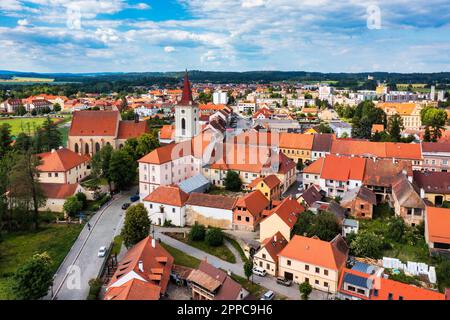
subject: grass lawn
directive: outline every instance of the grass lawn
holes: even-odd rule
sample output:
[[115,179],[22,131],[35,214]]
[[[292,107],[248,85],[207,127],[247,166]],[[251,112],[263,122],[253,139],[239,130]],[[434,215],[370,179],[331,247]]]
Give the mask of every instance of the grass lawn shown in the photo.
[[226,190],[225,188],[221,188],[214,186],[213,185],[207,193],[214,195],[220,195],[232,197],[239,197],[243,195],[245,193],[243,192],[237,192]]
[[120,252],[122,246],[123,240],[123,239],[121,235],[117,235],[114,239],[113,242],[113,246],[111,251],[111,255],[112,254],[118,255]]
[[187,254],[182,251],[170,246],[170,245],[161,242],[161,245],[173,256],[175,264],[191,268],[198,268],[199,264],[200,264],[200,260]]
[[62,141],[62,145],[63,147],[67,147],[68,136],[69,132],[69,127],[61,127],[57,130],[61,133]]
[[21,265],[35,254],[40,253],[45,251],[49,254],[53,261],[53,268],[55,272],[70,249],[82,228],[82,225],[49,224],[43,227],[37,232],[21,232],[5,234],[3,240],[0,244],[0,300],[13,298],[10,291],[11,277],[19,266]]
[[256,298],[260,298],[267,290],[267,289],[255,283],[252,283],[252,281],[240,276],[233,274],[232,273],[231,278],[240,284],[252,295],[256,297]]
[[234,248],[239,252],[241,259],[244,263],[248,260],[243,250],[236,240],[232,239],[232,238],[225,235],[226,242],[227,241],[229,241]]
[[41,126],[44,122],[46,118],[42,117],[43,118],[22,118],[4,119],[0,120],[0,125],[7,123],[11,126],[11,134],[16,137],[19,133],[24,132],[28,134],[33,134],[35,130],[38,126]]
[[186,235],[186,239],[182,233],[165,233],[169,236],[175,239],[187,244],[200,250],[215,256],[225,261],[232,263],[236,263],[236,259],[233,253],[224,244],[220,246],[216,247],[209,246],[206,242],[200,241],[190,241]]

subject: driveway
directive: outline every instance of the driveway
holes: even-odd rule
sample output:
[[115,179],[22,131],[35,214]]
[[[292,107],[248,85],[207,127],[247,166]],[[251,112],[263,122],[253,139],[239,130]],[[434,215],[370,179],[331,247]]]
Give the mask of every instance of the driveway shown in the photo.
[[112,201],[105,207],[94,215],[90,220],[91,230],[89,231],[86,224],[82,231],[55,275],[54,285],[52,289],[53,293],[48,294],[48,299],[69,300],[85,300],[89,292],[89,280],[98,277],[101,268],[105,258],[101,258],[97,257],[98,250],[102,246],[108,247],[116,235],[119,234],[123,223],[124,213],[121,208],[122,204],[129,201],[129,196],[135,192],[127,192],[116,195]]
[[[243,263],[236,249],[230,245],[227,245],[236,257],[237,263],[234,264],[220,259],[216,257],[163,234],[163,232],[179,232],[188,231],[188,228],[171,228],[155,227],[155,233],[154,237],[169,245],[182,251],[187,254],[202,260],[206,258],[207,262],[218,268],[231,272],[242,277],[245,277],[243,266]],[[287,287],[277,284],[275,278],[267,275],[266,277],[261,277],[254,275],[252,280],[256,283],[266,288],[284,296],[292,300],[301,300],[299,289],[297,284],[293,284],[291,287]],[[323,300],[327,298],[327,293],[322,292],[314,289],[310,296],[310,300]]]

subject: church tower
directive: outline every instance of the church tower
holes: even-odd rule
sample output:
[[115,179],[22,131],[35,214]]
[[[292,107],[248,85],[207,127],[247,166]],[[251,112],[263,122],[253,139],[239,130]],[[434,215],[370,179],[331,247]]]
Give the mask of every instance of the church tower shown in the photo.
[[194,103],[190,84],[187,71],[186,72],[184,78],[183,91],[181,99],[175,107],[175,141],[178,142],[191,139],[192,138],[199,134],[200,129],[199,122],[199,112],[198,105]]

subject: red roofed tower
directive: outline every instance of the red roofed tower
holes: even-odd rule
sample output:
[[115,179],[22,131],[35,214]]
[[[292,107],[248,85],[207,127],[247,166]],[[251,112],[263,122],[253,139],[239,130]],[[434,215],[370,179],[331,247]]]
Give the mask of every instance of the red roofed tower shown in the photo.
[[192,92],[189,80],[187,70],[184,77],[183,91],[181,99],[175,108],[175,141],[178,142],[191,139],[199,134],[200,128],[198,119],[199,115],[199,111],[198,106],[194,101],[192,96]]

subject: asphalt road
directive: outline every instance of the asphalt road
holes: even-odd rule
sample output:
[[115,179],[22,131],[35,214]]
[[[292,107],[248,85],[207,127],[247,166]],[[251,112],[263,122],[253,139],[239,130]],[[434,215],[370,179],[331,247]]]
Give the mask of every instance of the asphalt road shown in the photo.
[[86,225],[58,270],[55,276],[53,287],[47,298],[61,300],[85,300],[89,292],[89,280],[97,277],[99,273],[105,258],[100,258],[97,256],[100,246],[108,246],[117,234],[119,234],[123,224],[124,212],[121,208],[122,204],[129,201],[129,196],[135,192],[129,192],[118,195],[103,209],[95,214],[89,222],[91,226],[90,232]]

